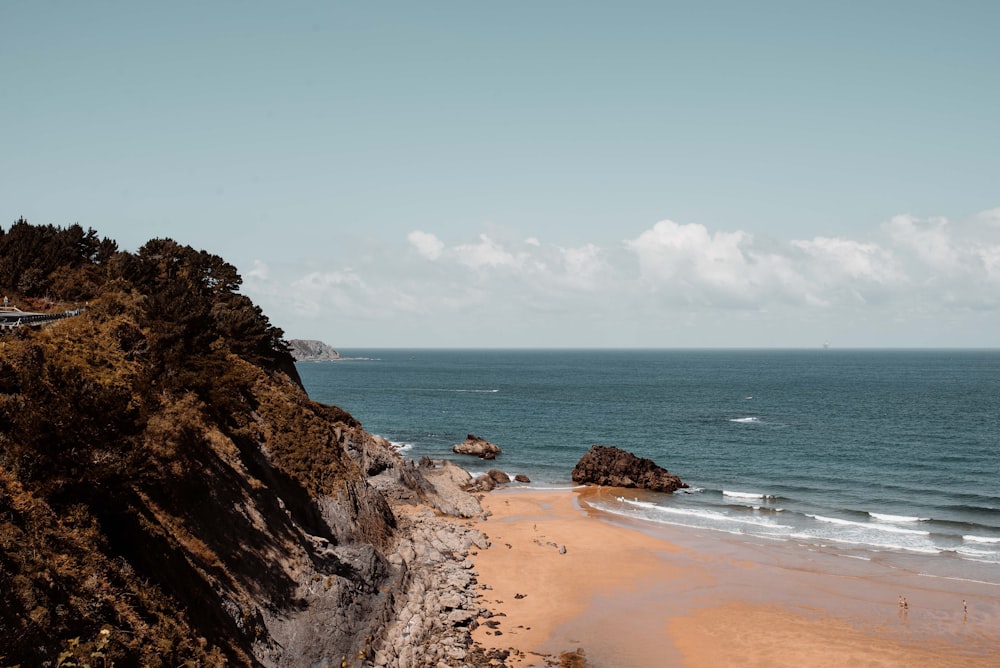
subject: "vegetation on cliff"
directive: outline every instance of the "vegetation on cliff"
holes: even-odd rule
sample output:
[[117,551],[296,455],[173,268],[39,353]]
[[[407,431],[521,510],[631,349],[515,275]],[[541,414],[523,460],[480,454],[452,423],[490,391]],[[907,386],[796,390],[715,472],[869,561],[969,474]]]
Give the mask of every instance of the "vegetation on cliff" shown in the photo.
[[[353,592],[373,590],[379,575],[377,563],[363,574],[329,546],[364,545],[383,547],[391,538],[395,519],[381,495],[372,493],[344,444],[366,437],[357,421],[340,409],[311,402],[303,390],[282,332],[238,289],[242,278],[220,257],[165,239],[154,239],[132,254],[91,230],[32,225],[21,219],[0,234],[0,292],[33,310],[86,307],[82,314],[38,329],[22,327],[0,333],[0,591],[0,665],[46,665],[103,658],[118,665],[277,665],[280,623],[303,609],[303,581],[319,582],[347,610]],[[331,647],[358,647],[366,629],[352,627],[349,619],[330,629]]]

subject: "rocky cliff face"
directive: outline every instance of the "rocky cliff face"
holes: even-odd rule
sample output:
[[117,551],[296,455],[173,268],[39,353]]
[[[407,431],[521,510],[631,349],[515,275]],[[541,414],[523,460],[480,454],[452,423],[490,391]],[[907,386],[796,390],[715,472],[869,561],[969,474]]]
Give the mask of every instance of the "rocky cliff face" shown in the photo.
[[[88,429],[88,415],[58,425],[45,418],[46,406],[18,388],[34,373],[52,381],[48,402],[70,399],[83,407],[101,381],[98,373],[77,369],[82,395],[62,397],[68,373],[60,352],[82,346],[89,335],[100,336],[103,326],[81,320],[42,332],[28,340],[6,342],[5,380],[4,407],[19,410],[4,436],[0,475],[0,585],[6,593],[0,605],[0,650],[6,664],[42,665],[55,660],[74,638],[81,637],[78,653],[94,651],[106,630],[104,653],[122,665],[197,662],[207,665],[299,666],[363,651],[385,603],[375,594],[392,575],[383,554],[393,543],[397,523],[383,495],[367,484],[365,474],[347,452],[348,441],[366,438],[358,423],[340,410],[312,403],[296,383],[280,372],[268,372],[235,356],[226,356],[228,384],[214,389],[228,396],[228,410],[221,416],[196,390],[158,397],[128,440],[90,440],[66,432]],[[96,347],[89,363],[105,369],[126,365],[123,359],[108,359]],[[49,458],[53,468],[32,470],[37,455]],[[65,449],[87,448],[76,462]],[[131,394],[124,378],[123,397]]]

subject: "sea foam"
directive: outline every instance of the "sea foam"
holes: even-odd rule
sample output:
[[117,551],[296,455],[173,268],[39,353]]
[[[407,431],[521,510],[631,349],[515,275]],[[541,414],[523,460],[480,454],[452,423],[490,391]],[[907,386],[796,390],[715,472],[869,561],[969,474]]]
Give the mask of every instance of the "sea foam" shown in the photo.
[[931,518],[924,517],[906,516],[868,512],[869,516],[876,520],[888,522],[918,522],[929,521]]
[[860,522],[838,518],[810,514],[806,514],[806,516],[821,522],[836,524],[845,526],[884,532],[901,534],[922,535],[926,536],[931,534],[929,531],[909,529],[868,522]]
[[722,495],[728,497],[742,499],[774,499],[776,496],[762,493],[723,490]]
[[735,524],[752,525],[772,529],[791,529],[792,527],[776,523],[768,518],[737,517],[721,512],[703,509],[666,507],[647,502],[618,497],[619,501],[631,506],[640,508],[647,512],[643,516],[651,520],[659,519],[665,522],[667,517],[672,518],[696,519],[710,522],[717,526],[696,525],[703,528],[723,528],[718,525]]

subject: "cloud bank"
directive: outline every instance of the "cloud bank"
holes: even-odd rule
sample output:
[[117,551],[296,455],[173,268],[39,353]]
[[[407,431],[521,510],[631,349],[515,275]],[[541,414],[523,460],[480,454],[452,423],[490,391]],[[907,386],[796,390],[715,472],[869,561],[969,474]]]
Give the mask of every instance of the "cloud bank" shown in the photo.
[[865,240],[822,235],[809,239],[776,240],[739,230],[711,230],[700,224],[664,220],[610,245],[583,240],[570,246],[547,243],[541,233],[521,238],[501,238],[484,234],[448,242],[427,229],[415,229],[403,240],[388,240],[380,252],[370,253],[356,267],[331,267],[296,273],[293,267],[279,272],[258,260],[247,274],[246,289],[288,333],[358,346],[761,346],[798,347],[832,339],[851,346],[995,346],[989,334],[968,329],[997,326],[1000,305],[1000,207],[962,221],[897,215],[871,231]]

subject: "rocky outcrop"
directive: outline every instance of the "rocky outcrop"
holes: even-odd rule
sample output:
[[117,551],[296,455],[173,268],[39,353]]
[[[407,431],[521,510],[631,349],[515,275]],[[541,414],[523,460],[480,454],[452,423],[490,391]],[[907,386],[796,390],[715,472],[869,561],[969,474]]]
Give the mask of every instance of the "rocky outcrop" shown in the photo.
[[503,667],[505,652],[485,651],[473,643],[471,635],[482,617],[490,617],[490,612],[479,605],[476,575],[469,557],[490,545],[487,537],[459,520],[484,515],[478,498],[463,489],[473,481],[467,471],[446,460],[405,461],[387,440],[366,433],[359,427],[345,430],[341,437],[350,456],[369,474],[368,483],[392,501],[398,523],[394,548],[387,550],[387,575],[382,578],[376,600],[383,603],[368,612],[366,643],[355,643],[359,665],[398,668],[471,668],[484,665]]
[[474,455],[486,460],[491,460],[495,459],[497,455],[502,453],[501,448],[495,444],[469,433],[463,443],[454,445],[452,449],[456,454]]
[[639,488],[658,492],[671,493],[678,489],[689,487],[677,476],[672,474],[649,459],[640,458],[618,447],[594,445],[579,461],[572,471],[572,480],[578,483],[630,488]]
[[481,515],[483,511],[477,498],[465,491],[473,479],[468,471],[446,460],[437,461],[423,460],[415,472],[432,486],[432,493],[422,495],[424,502],[445,515],[463,518],[469,518]]
[[331,361],[341,359],[340,354],[333,348],[324,342],[317,340],[311,340],[293,339],[287,342],[291,349],[291,353],[295,361]]
[[471,659],[474,649],[470,633],[477,627],[480,616],[489,613],[482,609],[477,601],[476,574],[468,557],[478,549],[486,549],[490,542],[482,533],[435,514],[425,508],[403,517],[403,538],[387,560],[405,574],[394,590],[395,613],[379,634],[379,641],[367,665],[407,668],[447,666],[466,666],[487,665]]
[[511,480],[510,476],[506,473],[497,469],[492,469],[483,473],[473,479],[469,484],[464,487],[465,491],[478,492],[487,492],[496,489],[497,487],[509,484]]

